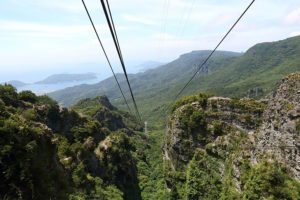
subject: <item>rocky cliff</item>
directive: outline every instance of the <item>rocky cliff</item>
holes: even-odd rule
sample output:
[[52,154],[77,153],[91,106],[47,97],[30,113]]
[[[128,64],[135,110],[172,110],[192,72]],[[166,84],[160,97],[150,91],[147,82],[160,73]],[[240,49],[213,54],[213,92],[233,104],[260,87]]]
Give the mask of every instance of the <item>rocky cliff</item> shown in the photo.
[[255,150],[252,155],[252,161],[255,165],[257,162],[257,158],[263,151],[274,155],[275,159],[285,164],[288,168],[292,177],[294,177],[300,183],[300,72],[291,74],[284,78],[279,88],[274,93],[270,95],[271,99],[270,99],[263,115],[263,122],[262,127],[258,130],[257,139]]
[[29,91],[18,92],[10,85],[0,85],[0,170],[1,174],[0,185],[0,199],[141,199],[137,176],[137,167],[136,148],[132,140],[142,141],[141,136],[130,127],[137,127],[137,125],[126,112],[121,111],[111,105],[107,97],[103,96],[82,100],[74,110],[60,107],[55,101],[46,96],[37,96]]
[[216,97],[205,94],[196,95],[182,99],[174,105],[172,115],[170,116],[163,145],[164,169],[165,181],[173,199],[242,199],[259,199],[263,198],[280,199],[300,199],[299,179],[300,171],[299,153],[300,149],[299,138],[300,121],[299,117],[300,91],[300,73],[298,72],[284,78],[278,90],[267,99],[258,101],[250,99],[235,99]]

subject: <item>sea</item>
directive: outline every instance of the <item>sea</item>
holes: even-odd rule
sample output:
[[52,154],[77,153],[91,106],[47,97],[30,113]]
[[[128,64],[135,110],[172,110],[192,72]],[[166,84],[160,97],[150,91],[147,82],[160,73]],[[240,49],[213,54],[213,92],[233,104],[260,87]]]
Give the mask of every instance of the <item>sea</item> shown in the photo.
[[66,88],[71,87],[78,85],[85,84],[94,84],[99,82],[104,79],[102,78],[97,78],[97,79],[81,81],[70,82],[66,82],[51,84],[28,84],[17,88],[17,91],[20,92],[25,90],[29,90],[33,92],[38,95],[42,95]]

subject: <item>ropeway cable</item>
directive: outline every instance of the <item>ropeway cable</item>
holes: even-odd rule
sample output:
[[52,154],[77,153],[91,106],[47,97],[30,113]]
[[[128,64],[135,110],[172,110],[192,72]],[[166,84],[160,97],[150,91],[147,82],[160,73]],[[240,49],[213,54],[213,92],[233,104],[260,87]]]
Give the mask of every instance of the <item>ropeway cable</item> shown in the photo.
[[197,74],[204,66],[214,53],[221,44],[233,29],[245,14],[255,1],[256,0],[252,0],[252,1],[244,11],[239,17],[236,21],[227,32],[225,35],[210,54],[209,55],[200,66],[196,72],[194,74],[184,86],[178,93],[172,102],[173,104],[174,102],[182,93],[194,78]]
[[105,1],[107,2],[110,15],[109,17],[107,10],[107,9],[105,5],[104,0],[100,0],[105,16],[111,33],[119,58],[121,63],[124,74],[128,85],[129,89],[134,105],[136,112],[141,123],[142,120],[134,97],[130,83],[128,77],[125,65],[120,47],[118,40],[116,31],[114,25],[113,20],[108,2],[109,1]]
[[111,63],[109,59],[102,43],[99,35],[96,29],[92,19],[88,10],[84,1],[85,0],[82,0],[82,2],[83,4],[89,19],[91,23],[97,37],[100,45],[104,53],[106,59],[109,65],[114,77],[115,81],[116,81],[123,98],[125,102],[130,113],[132,114],[131,110],[126,99],[124,94],[122,90],[118,80],[112,67]]

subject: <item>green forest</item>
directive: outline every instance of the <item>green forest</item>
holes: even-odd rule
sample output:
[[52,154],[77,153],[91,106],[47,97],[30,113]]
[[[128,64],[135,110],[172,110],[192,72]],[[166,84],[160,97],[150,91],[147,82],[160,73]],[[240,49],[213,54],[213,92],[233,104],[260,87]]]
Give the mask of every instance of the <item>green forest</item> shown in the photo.
[[[46,96],[37,96],[28,90],[18,93],[12,85],[0,85],[0,124],[1,142],[0,167],[3,174],[0,187],[1,199],[129,199],[165,199],[167,195],[164,186],[162,171],[162,160],[159,145],[162,141],[163,131],[156,131],[147,139],[143,133],[141,126],[126,112],[119,110],[110,104],[106,96],[100,96],[93,99],[86,99],[81,101],[71,109],[59,107],[57,102]],[[98,117],[94,119],[95,113],[99,116],[104,116],[104,118]]]

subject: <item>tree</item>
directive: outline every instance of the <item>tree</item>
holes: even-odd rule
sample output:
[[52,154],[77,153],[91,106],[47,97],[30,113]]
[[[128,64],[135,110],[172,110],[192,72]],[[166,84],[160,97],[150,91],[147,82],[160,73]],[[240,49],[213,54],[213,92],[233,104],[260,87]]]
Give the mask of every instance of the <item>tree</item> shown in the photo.
[[37,97],[33,92],[26,90],[27,91],[23,91],[18,94],[20,95],[18,95],[20,100],[26,101],[31,103],[35,103],[36,102],[38,98]]
[[18,95],[16,91],[16,87],[15,89],[12,85],[8,84],[4,84],[6,85],[0,85],[0,98],[2,99],[5,104],[9,106],[10,105],[15,106],[17,105]]

